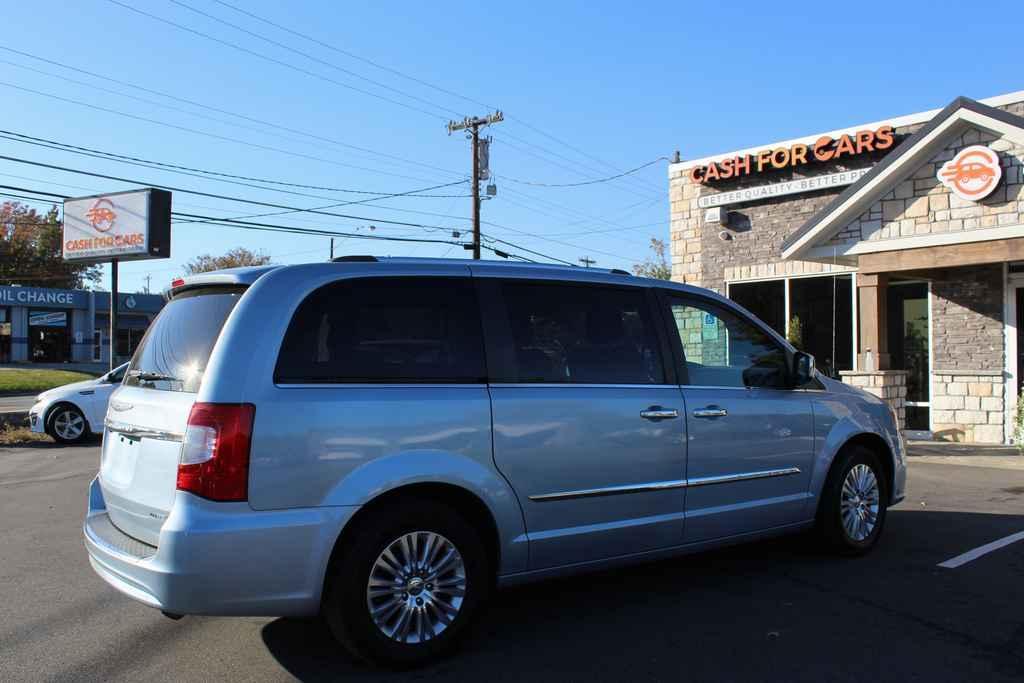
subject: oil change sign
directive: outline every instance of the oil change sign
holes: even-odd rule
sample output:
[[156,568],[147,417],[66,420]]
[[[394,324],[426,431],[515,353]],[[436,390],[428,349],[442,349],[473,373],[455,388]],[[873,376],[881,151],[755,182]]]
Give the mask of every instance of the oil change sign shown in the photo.
[[170,257],[170,192],[151,188],[142,190],[70,199],[64,201],[63,258],[69,261],[133,260]]

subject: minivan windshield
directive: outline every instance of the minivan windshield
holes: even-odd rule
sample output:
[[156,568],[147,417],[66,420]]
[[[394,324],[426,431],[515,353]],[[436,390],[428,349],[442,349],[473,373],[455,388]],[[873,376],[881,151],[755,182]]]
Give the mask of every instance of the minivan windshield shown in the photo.
[[244,291],[244,288],[211,287],[183,292],[170,301],[163,309],[149,328],[135,353],[124,380],[124,385],[167,391],[197,392],[214,345],[227,318]]

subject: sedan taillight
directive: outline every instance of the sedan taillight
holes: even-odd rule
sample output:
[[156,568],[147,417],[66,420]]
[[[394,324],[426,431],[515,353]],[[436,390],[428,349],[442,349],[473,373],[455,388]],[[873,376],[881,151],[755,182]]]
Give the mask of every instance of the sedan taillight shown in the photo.
[[179,463],[177,477],[177,488],[214,501],[247,501],[248,467],[255,407],[251,404],[196,403],[191,408]]

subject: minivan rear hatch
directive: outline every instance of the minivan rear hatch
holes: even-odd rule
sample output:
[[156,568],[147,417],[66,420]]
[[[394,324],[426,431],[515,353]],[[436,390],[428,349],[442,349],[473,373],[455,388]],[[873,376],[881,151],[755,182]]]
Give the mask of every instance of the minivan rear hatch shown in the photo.
[[244,291],[242,286],[208,286],[184,290],[174,296],[151,325],[135,353],[122,385],[113,395],[108,408],[102,450],[99,480],[111,522],[126,534],[153,546],[158,544],[159,532],[171,508],[175,495],[178,465],[187,422],[212,351],[227,318]]

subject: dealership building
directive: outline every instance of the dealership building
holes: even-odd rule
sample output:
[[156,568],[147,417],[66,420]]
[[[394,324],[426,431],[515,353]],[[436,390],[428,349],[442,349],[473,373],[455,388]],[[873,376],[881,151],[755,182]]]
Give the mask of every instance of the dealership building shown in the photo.
[[[110,350],[109,325],[110,293],[104,292],[13,286],[0,286],[0,363],[23,362],[62,363],[108,363]],[[134,351],[150,323],[163,306],[163,298],[157,294],[118,294],[118,327],[115,349],[117,359],[127,360]]]
[[1021,390],[1024,308],[1024,91],[977,101],[959,97],[944,108],[670,164],[672,279],[712,289],[731,297],[816,357],[820,370],[885,398],[896,410],[905,428],[956,441],[1003,444],[1011,439],[1013,415]]

